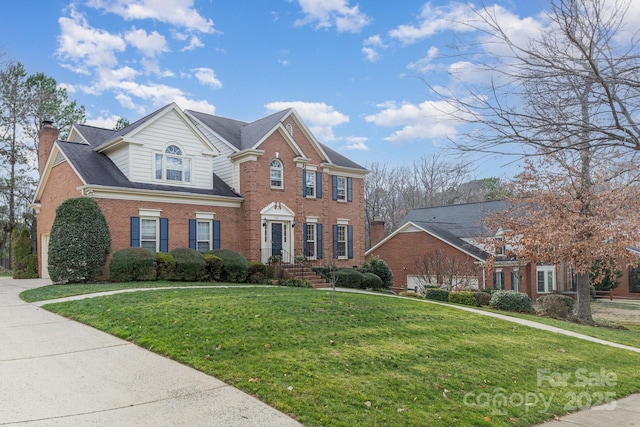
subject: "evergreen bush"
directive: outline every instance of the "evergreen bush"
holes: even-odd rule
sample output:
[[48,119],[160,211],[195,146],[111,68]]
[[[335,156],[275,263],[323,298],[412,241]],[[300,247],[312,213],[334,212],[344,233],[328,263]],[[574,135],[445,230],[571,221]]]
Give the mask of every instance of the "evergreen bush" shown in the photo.
[[11,240],[12,252],[12,271],[14,279],[23,279],[36,278],[38,277],[37,268],[37,258],[32,249],[31,235],[28,229],[19,230],[15,229],[12,233]]
[[157,280],[172,280],[176,265],[176,260],[170,253],[159,252],[155,254],[156,262]]
[[219,257],[209,253],[204,253],[203,255],[205,262],[205,269],[207,280],[212,281],[220,281],[220,275],[223,264],[223,260]]
[[517,312],[530,313],[534,311],[532,305],[531,300],[527,294],[510,290],[509,291],[501,290],[492,294],[490,302],[490,307],[495,308],[500,310]]
[[136,247],[120,249],[114,253],[109,264],[109,279],[116,282],[143,281],[149,281],[156,280],[157,275],[156,264],[156,256],[147,249]]
[[264,263],[260,262],[249,262],[248,267],[246,281],[249,283],[263,283],[267,276],[267,267]]
[[450,292],[448,296],[448,302],[472,306],[478,306],[476,297],[475,292],[471,291],[457,291],[455,292]]
[[220,280],[224,282],[235,283],[244,283],[246,279],[248,270],[248,260],[241,254],[232,250],[226,249],[217,249],[206,252],[217,256],[223,260],[223,263],[220,275]]
[[169,252],[174,258],[176,262],[175,269],[171,280],[190,282],[200,281],[206,278],[205,263],[203,255],[199,252],[190,248],[183,247],[174,249]]
[[393,283],[393,274],[390,268],[385,261],[374,255],[369,261],[363,268],[364,272],[372,273],[376,275],[381,279],[382,283],[382,288],[391,288]]
[[375,274],[370,272],[363,273],[363,278],[362,287],[365,289],[383,289],[383,282],[381,278]]
[[335,283],[336,287],[343,287],[348,288],[363,289],[363,283],[364,277],[362,273],[357,270],[350,268],[342,268],[344,269],[339,269],[329,274],[335,279]]
[[56,210],[56,215],[51,229],[50,236],[48,259],[49,265],[49,275],[54,283],[81,283],[94,282],[100,273],[110,251],[111,239],[108,226],[104,216],[96,201],[87,197],[82,197],[65,200]]
[[432,300],[448,302],[449,300],[449,294],[450,292],[444,289],[438,288],[426,288],[425,291],[425,298],[428,299]]

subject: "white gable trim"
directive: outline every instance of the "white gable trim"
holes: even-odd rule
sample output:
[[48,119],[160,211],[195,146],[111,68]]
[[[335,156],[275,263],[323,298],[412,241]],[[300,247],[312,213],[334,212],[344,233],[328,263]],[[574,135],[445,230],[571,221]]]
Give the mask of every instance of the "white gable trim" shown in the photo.
[[240,150],[224,138],[213,129],[207,125],[187,111],[185,114],[186,116],[196,123],[210,131],[210,132],[234,152],[239,152]]
[[201,205],[213,207],[227,207],[240,208],[244,199],[239,197],[216,196],[175,191],[151,190],[93,185],[84,185],[77,188],[83,195],[87,195],[95,198],[125,200],[131,200],[145,202],[154,202],[171,203],[191,205]]
[[82,142],[77,142],[75,143],[80,143],[85,145],[89,145],[89,143],[82,133],[76,126],[74,123],[71,128],[70,132],[67,138],[68,141],[74,141],[74,139],[76,135],[80,137],[81,140],[82,138]]
[[450,246],[483,263],[484,260],[456,245],[454,245],[425,229],[410,221],[403,225],[391,234],[381,241],[365,252],[365,257],[366,256],[400,233],[405,233],[422,232],[426,233],[444,243],[449,246]]
[[289,114],[282,118],[282,122],[288,117],[292,117],[297,123],[299,128],[302,130],[312,146],[320,156],[322,160],[330,163],[330,159],[328,155],[324,151],[315,137],[308,128],[300,116],[294,108],[291,108],[291,112]]
[[216,156],[219,155],[219,151],[211,142],[200,130],[186,115],[178,106],[176,103],[171,103],[162,109],[151,118],[147,120],[139,126],[138,126],[130,132],[123,135],[96,148],[95,150],[99,152],[104,152],[121,144],[122,143],[137,143],[135,139],[137,135],[171,112],[175,112],[187,128],[189,128],[208,150],[204,150]]

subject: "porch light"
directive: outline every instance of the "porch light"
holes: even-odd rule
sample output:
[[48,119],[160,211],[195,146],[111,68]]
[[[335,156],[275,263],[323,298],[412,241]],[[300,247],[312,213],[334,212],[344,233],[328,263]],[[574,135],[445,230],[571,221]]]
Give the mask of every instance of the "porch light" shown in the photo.
[[262,221],[262,226],[266,228],[267,222],[266,218],[263,218]]

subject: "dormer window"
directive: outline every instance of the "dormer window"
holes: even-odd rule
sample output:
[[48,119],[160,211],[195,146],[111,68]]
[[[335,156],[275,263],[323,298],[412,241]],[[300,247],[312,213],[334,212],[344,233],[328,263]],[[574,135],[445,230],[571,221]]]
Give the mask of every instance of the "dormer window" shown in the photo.
[[283,166],[281,161],[277,159],[273,159],[270,165],[270,182],[271,188],[276,189],[283,189]]
[[165,150],[163,154],[155,154],[155,179],[176,182],[183,182],[187,183],[191,182],[191,159],[185,157],[181,149],[176,145],[169,145]]

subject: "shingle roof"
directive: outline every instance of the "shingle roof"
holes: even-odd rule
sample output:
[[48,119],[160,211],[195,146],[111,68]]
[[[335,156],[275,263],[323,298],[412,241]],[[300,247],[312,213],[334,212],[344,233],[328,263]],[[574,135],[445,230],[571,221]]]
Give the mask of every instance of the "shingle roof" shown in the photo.
[[242,197],[234,191],[223,181],[217,175],[213,174],[213,188],[206,189],[167,185],[132,182],[127,178],[105,154],[94,151],[94,147],[100,144],[100,137],[104,137],[107,133],[95,132],[100,129],[88,127],[90,131],[85,133],[88,129],[83,129],[83,134],[87,139],[87,135],[96,136],[97,140],[90,140],[91,145],[62,141],[57,141],[57,144],[66,158],[73,166],[85,183],[92,185],[162,191],[166,191],[229,197]]
[[488,201],[483,202],[415,209],[411,210],[403,220],[401,225],[410,222],[428,231],[454,246],[461,248],[479,258],[485,260],[489,257],[488,253],[468,242],[464,239],[488,237],[493,233],[483,225],[483,220],[494,213],[503,211],[506,207],[506,201]]
[[[292,111],[292,109],[287,109],[252,122],[244,122],[189,110],[188,113],[192,115],[235,147],[240,151],[252,148],[271,131],[275,128],[280,121]],[[366,169],[323,144],[318,143],[327,155],[331,163],[343,167],[365,170]]]

